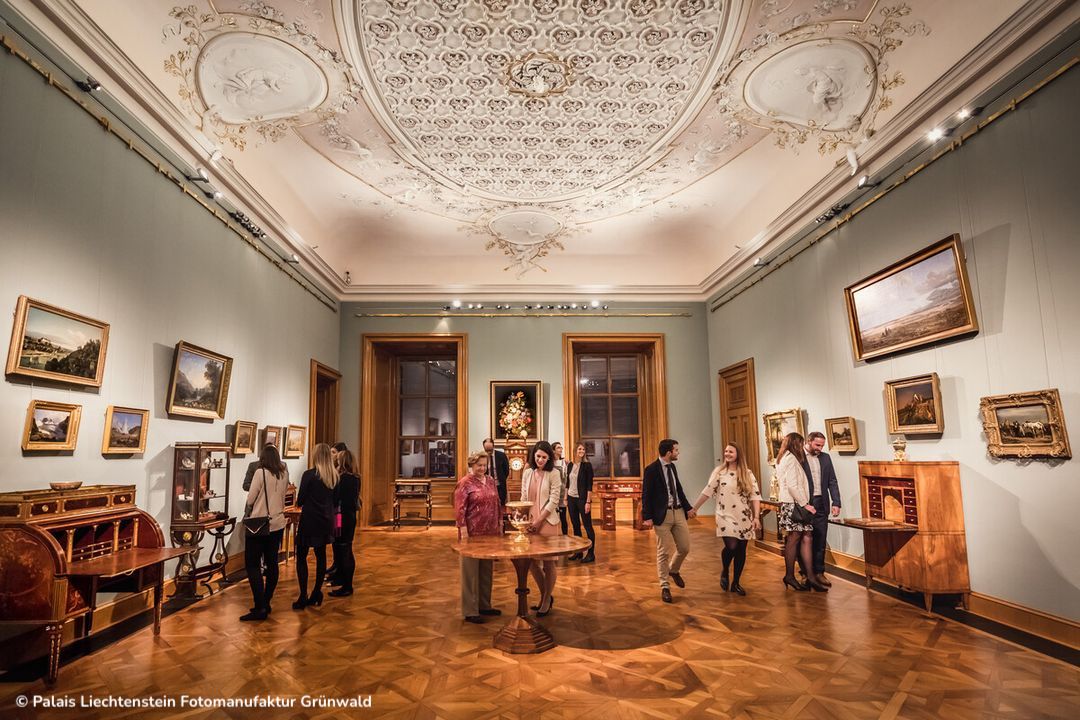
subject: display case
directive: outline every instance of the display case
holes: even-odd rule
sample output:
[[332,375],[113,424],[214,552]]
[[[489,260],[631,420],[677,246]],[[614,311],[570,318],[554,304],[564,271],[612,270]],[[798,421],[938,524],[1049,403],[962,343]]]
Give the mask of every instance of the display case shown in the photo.
[[[172,505],[170,535],[174,546],[191,548],[191,553],[181,558],[177,571],[176,581],[177,595],[189,597],[197,596],[196,586],[199,581],[212,593],[211,579],[218,573],[225,582],[226,540],[235,527],[235,518],[229,515],[230,455],[232,449],[229,443],[185,442],[175,444],[172,486]],[[207,565],[197,566],[201,542],[208,533],[214,540]]]

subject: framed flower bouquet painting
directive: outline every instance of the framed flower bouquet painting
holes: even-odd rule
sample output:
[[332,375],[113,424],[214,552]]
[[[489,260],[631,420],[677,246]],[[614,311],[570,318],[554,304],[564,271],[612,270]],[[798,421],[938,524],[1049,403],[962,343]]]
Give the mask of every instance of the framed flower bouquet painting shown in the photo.
[[538,441],[543,423],[542,381],[490,381],[490,419],[491,437],[501,444],[512,440],[519,440],[529,443]]

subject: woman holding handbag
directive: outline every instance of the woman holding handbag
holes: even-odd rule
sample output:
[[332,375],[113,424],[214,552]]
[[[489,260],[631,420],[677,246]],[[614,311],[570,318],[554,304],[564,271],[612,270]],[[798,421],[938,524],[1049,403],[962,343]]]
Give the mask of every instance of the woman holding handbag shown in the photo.
[[248,613],[240,617],[241,621],[263,621],[271,611],[270,603],[278,581],[278,555],[285,527],[284,508],[286,491],[289,483],[288,469],[282,461],[276,447],[266,444],[260,455],[258,467],[254,473],[246,501],[243,524],[245,528],[245,566],[253,597],[253,606]]
[[[321,443],[316,445],[313,454],[313,467],[303,473],[298,491],[296,504],[301,510],[296,537],[297,578],[300,592],[298,598],[292,605],[294,610],[300,610],[309,605],[321,605],[323,600],[321,588],[326,568],[326,546],[333,541],[335,510],[334,498],[339,476],[332,460],[329,444]],[[307,595],[308,566],[307,559],[309,549],[313,550],[316,558],[316,574],[311,595]]]
[[[812,571],[812,519],[815,509],[810,502],[808,474],[805,469],[804,437],[795,431],[785,436],[780,447],[776,470],[779,487],[779,497],[780,503],[778,517],[779,528],[786,533],[784,552],[786,572],[782,582],[797,591],[813,590],[826,593],[828,588],[819,582]],[[795,577],[794,568],[797,554],[807,576],[808,584],[803,586]]]

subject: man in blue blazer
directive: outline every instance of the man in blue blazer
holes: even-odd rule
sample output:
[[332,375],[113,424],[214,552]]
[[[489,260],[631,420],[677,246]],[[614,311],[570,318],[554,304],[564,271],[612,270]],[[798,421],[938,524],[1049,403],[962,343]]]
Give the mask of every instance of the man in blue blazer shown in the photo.
[[830,455],[824,452],[825,436],[820,432],[815,431],[808,434],[805,446],[806,459],[804,466],[808,479],[811,501],[815,509],[812,521],[813,531],[812,539],[813,543],[812,559],[813,570],[823,585],[831,586],[831,582],[824,576],[826,543],[829,517],[838,517],[841,507],[841,499],[834,467]]

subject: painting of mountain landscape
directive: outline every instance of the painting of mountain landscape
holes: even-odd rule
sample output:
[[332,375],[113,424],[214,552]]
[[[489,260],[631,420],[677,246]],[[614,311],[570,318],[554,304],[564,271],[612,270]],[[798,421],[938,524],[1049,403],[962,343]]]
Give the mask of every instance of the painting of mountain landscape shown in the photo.
[[109,325],[21,296],[16,311],[16,318],[6,373],[59,380],[78,384],[100,386]]
[[232,359],[181,341],[177,345],[167,411],[171,414],[199,417],[223,417],[224,413]]
[[49,451],[74,450],[76,444],[81,413],[81,406],[33,399],[28,407],[26,424],[22,441],[22,450],[45,450]]

